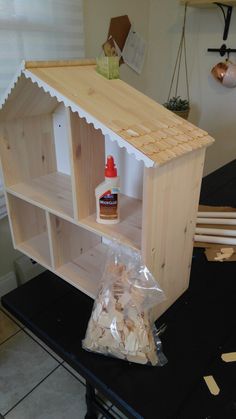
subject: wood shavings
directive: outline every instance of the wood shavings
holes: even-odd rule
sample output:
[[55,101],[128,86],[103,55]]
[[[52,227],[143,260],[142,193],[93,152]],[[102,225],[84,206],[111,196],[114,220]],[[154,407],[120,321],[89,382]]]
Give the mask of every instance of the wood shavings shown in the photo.
[[224,248],[220,249],[220,252],[217,252],[215,258],[214,256],[214,260],[222,262],[230,258],[234,253],[234,249],[232,248]]
[[111,276],[111,282],[103,287],[96,300],[83,343],[83,347],[88,350],[100,353],[105,355],[109,355],[135,363],[157,365],[159,361],[148,313],[141,308],[144,301],[144,296],[141,290],[131,284],[129,280],[129,275],[124,264],[111,264],[107,267],[107,271]]

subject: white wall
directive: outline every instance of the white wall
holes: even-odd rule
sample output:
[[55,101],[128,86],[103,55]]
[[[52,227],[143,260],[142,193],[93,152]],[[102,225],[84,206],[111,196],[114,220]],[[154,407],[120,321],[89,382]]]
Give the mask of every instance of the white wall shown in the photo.
[[[123,64],[120,77],[163,104],[167,97],[181,32],[184,10],[177,0],[131,0],[127,1],[105,0],[84,0],[85,24],[85,48],[87,56],[95,56],[100,53],[102,44],[106,38],[109,22],[111,17],[127,14],[137,30],[148,40],[148,53],[143,72],[140,76]],[[216,82],[210,74],[211,68],[222,59],[217,53],[207,53],[207,47],[218,47],[222,46],[223,25],[223,16],[221,11],[215,7],[208,9],[188,8],[187,37],[190,89],[192,110],[190,116],[190,120],[209,132],[216,140],[215,144],[208,149],[205,167],[205,174],[236,158],[236,125],[235,120],[236,96],[236,88],[232,89],[225,88]],[[233,11],[229,37],[226,44],[232,48],[236,48],[236,6]],[[185,89],[180,89],[180,94],[185,95]],[[236,55],[232,54],[231,59],[236,61]]]
[[[85,53],[87,57],[95,57],[100,55],[102,51],[102,44],[106,41],[111,17],[114,17],[124,15],[128,15],[131,22],[135,27],[135,28],[147,41],[148,37],[149,27],[149,0],[88,0],[84,0],[84,20],[85,42]],[[121,65],[121,78],[140,90],[145,91],[147,83],[147,60],[142,73],[140,76],[125,65]]]
[[[223,42],[223,16],[221,11],[215,7],[208,9],[188,8],[186,35],[187,39],[189,73],[191,104],[190,120],[210,133],[216,140],[215,144],[208,149],[205,166],[205,174],[209,173],[228,162],[236,158],[236,126],[235,119],[236,97],[236,88],[228,89],[219,84],[212,78],[210,71],[214,65],[222,59],[218,53],[207,52],[207,48],[220,47]],[[148,79],[147,94],[162,103],[167,99],[168,90],[179,43],[184,11],[183,7],[179,6],[178,1],[166,0],[150,0],[149,40],[148,71]],[[232,15],[232,20],[227,45],[232,48],[236,48],[236,7]],[[182,88],[179,93],[186,95],[186,89]],[[232,54],[231,59],[236,60],[236,55]]]

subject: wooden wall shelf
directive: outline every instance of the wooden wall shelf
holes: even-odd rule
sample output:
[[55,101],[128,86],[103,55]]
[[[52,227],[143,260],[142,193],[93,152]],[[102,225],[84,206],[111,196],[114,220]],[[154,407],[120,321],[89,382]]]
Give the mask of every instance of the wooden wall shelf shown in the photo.
[[[188,287],[198,202],[206,147],[214,140],[204,131],[185,121],[120,80],[108,80],[97,74],[93,63],[89,61],[75,62],[44,62],[24,63],[2,101],[0,115],[0,153],[10,224],[14,245],[18,249],[93,298],[96,296],[105,261],[110,239],[115,239],[127,246],[141,251],[143,259],[166,293],[167,298],[156,313],[156,317],[168,308]],[[116,225],[104,225],[96,223],[95,188],[104,178],[105,152],[105,136],[144,163],[143,190],[143,199],[136,199],[131,196],[121,194],[120,199],[121,222]],[[64,110],[64,143],[69,155],[70,175],[62,173],[58,168],[55,132],[53,122],[62,106]]]
[[[188,6],[193,7],[204,7],[208,8],[213,6],[217,6],[213,3],[217,2],[214,0],[182,0],[179,2],[183,5],[188,4]],[[233,6],[235,6],[236,4],[236,0],[227,0],[229,1],[222,0],[224,1],[220,1],[218,2],[224,5]]]

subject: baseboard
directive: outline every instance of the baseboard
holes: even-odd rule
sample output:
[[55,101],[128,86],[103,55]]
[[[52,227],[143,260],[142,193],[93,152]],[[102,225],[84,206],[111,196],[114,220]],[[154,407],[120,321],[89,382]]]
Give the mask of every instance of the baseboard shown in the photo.
[[15,271],[10,271],[10,272],[0,277],[0,300],[1,298],[1,297],[17,287],[17,283],[16,276],[14,272]]

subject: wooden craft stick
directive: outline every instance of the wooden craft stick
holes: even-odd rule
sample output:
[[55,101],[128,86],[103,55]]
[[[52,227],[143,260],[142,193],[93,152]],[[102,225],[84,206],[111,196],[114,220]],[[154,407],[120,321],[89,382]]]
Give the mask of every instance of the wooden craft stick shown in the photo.
[[203,377],[205,381],[208,388],[212,395],[216,396],[217,395],[220,393],[220,390],[213,376],[212,375],[210,376],[205,376]]
[[211,224],[228,225],[236,225],[236,219],[218,218],[199,218],[198,216],[197,220],[197,224]]
[[218,236],[235,237],[236,239],[236,230],[221,229],[207,228],[201,228],[197,227],[195,231],[197,235],[198,234],[202,234]]
[[230,353],[225,353],[221,355],[221,357],[223,361],[228,363],[229,362],[236,362],[236,352],[232,352]]
[[205,212],[199,211],[201,212],[198,212],[197,216],[201,218],[206,218],[204,217],[211,218],[235,218],[236,220],[236,212]]
[[38,68],[57,67],[73,66],[90,65],[95,65],[97,60],[93,59],[88,59],[82,58],[78,60],[61,60],[41,61],[26,61],[25,64],[25,68],[27,69],[34,68]]
[[214,236],[200,235],[196,234],[194,237],[194,241],[198,242],[213,243],[219,244],[236,245],[236,238],[220,237]]

